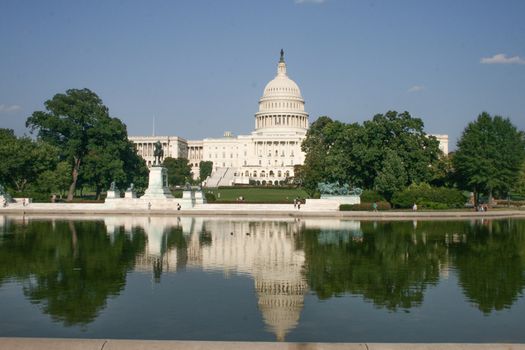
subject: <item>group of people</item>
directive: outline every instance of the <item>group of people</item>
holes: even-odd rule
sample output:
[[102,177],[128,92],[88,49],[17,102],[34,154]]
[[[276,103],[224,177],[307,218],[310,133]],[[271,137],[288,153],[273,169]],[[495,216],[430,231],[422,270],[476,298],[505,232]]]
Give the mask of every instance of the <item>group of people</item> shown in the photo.
[[298,208],[296,209],[300,210],[302,202],[301,199],[296,197],[294,200],[294,208]]

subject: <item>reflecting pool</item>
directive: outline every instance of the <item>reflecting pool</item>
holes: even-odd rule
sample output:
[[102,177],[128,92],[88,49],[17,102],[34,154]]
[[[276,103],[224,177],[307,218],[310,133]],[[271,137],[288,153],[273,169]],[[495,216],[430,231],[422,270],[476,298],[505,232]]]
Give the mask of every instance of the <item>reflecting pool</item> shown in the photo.
[[356,221],[329,219],[135,216],[85,217],[58,218],[31,216],[0,216],[0,336],[207,340],[361,342],[525,342],[525,219],[442,221]]

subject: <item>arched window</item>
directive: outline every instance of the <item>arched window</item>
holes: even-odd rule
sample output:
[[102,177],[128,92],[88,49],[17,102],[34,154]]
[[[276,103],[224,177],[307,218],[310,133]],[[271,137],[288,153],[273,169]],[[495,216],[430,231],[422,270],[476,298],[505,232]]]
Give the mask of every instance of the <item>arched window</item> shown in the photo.
[[281,171],[279,169],[278,173],[278,177],[281,177],[282,175]]
[[261,171],[260,177],[265,177],[266,175],[265,171],[263,171],[265,170]]
[[257,177],[257,171],[254,171],[253,173],[253,177]]
[[249,177],[249,172],[247,169],[245,172],[245,176],[248,177]]
[[272,177],[274,176],[274,172],[271,170],[270,169],[269,176]]
[[285,173],[285,177],[289,177],[290,175],[289,176],[289,171],[286,171]]

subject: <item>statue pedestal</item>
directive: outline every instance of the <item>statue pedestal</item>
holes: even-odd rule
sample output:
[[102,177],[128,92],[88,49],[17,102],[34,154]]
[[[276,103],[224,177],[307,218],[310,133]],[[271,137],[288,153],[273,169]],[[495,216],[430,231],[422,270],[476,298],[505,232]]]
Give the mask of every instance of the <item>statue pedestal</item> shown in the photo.
[[120,198],[120,192],[117,190],[108,190],[107,193],[106,199],[111,199]]
[[195,204],[202,204],[206,203],[206,199],[202,190],[196,190],[194,194],[195,198]]
[[327,200],[335,201],[341,205],[342,204],[353,204],[351,205],[359,204],[361,203],[359,195],[328,195],[322,194],[320,198],[320,199]]
[[152,166],[150,169],[148,187],[141,199],[161,199],[174,198],[170,191],[168,187],[167,174],[167,169],[161,166]]
[[125,194],[125,198],[137,198],[136,192],[134,191],[126,191]]

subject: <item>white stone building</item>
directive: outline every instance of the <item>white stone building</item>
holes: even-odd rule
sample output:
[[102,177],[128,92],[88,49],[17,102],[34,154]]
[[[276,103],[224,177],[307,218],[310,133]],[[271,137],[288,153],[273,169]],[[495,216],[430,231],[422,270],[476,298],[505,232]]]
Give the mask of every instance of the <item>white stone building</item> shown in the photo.
[[227,186],[235,184],[249,184],[250,181],[261,184],[276,184],[294,175],[294,165],[303,164],[305,155],[301,150],[301,144],[305,137],[309,125],[308,114],[305,110],[305,103],[297,84],[288,77],[286,65],[282,52],[278,65],[276,77],[267,84],[259,103],[259,109],[255,116],[255,130],[249,135],[243,135],[235,136],[227,131],[222,138],[205,138],[204,140],[188,141],[178,137],[130,137],[129,139],[136,144],[139,154],[144,157],[150,166],[153,162],[153,144],[159,139],[164,148],[168,147],[165,157],[182,157],[188,159],[195,178],[199,176],[199,162],[204,161],[213,161],[213,174],[207,181],[208,187]]
[[[226,131],[223,138],[206,138],[202,140],[188,140],[173,136],[128,137],[137,145],[138,153],[146,159],[148,166],[153,164],[153,144],[158,140],[162,142],[165,152],[164,157],[188,158],[194,178],[199,177],[199,162],[204,161],[213,161],[213,173],[205,182],[207,187],[230,186],[236,184],[279,184],[294,176],[294,165],[304,164],[305,155],[301,150],[301,143],[305,139],[309,124],[309,116],[305,109],[305,103],[298,85],[288,77],[282,49],[278,65],[276,77],[267,84],[259,101],[258,111],[255,115],[255,130],[249,135],[241,135],[235,136]],[[448,154],[448,135],[435,135],[440,142],[440,147],[444,153]]]

